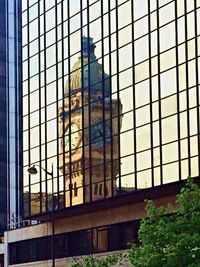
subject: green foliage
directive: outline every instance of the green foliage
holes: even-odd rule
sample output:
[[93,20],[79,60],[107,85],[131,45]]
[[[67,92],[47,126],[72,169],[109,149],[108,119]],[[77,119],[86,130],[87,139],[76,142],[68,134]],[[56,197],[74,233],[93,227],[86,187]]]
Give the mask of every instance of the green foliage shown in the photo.
[[135,267],[200,267],[200,188],[189,178],[186,185],[177,196],[177,205],[175,206],[170,205],[166,208],[160,207],[158,209],[152,201],[147,201],[146,209],[148,217],[142,220],[139,232],[139,237],[140,245],[131,244],[129,252],[122,254],[114,254],[114,255],[101,258],[91,256],[87,256],[75,261],[71,267],[109,267],[120,263],[124,257]]
[[113,266],[120,262],[123,257],[123,254],[119,253],[121,254],[116,254],[110,255],[103,257],[99,258],[92,256],[94,255],[84,256],[78,259],[75,259],[73,265],[72,263],[71,267],[106,267]]
[[200,197],[200,189],[189,177],[186,187],[182,189],[180,193],[177,197],[177,202],[179,209],[171,206],[167,208],[156,208],[155,204],[149,200],[146,208],[147,210],[148,218],[142,220],[139,232],[139,238],[141,245],[139,246],[133,245],[128,255],[130,262],[136,267],[200,267]]

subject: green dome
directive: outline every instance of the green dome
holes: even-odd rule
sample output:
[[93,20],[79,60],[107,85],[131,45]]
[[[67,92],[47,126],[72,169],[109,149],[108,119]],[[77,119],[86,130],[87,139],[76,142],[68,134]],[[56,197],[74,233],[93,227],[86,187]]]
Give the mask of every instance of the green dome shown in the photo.
[[[88,48],[88,40],[87,36],[82,38],[83,46],[83,59],[82,61],[80,56],[77,62],[73,65],[72,70],[70,76],[70,91],[72,92],[74,91],[89,90],[90,87],[90,94],[93,95],[97,93],[98,92],[102,92],[102,94],[104,89],[104,95],[106,96],[110,95],[110,78],[108,74],[104,73],[104,71],[101,64],[99,64],[94,53],[94,50],[95,46],[92,41],[94,40],[91,38],[89,38],[90,43],[89,44],[89,49]],[[66,94],[70,93],[69,92],[69,79],[66,84]],[[89,51],[90,60],[90,64],[88,66],[88,49]],[[83,74],[83,87],[82,84],[82,72]],[[81,69],[82,67],[83,65],[83,70]],[[103,83],[103,79],[104,77],[104,81]]]

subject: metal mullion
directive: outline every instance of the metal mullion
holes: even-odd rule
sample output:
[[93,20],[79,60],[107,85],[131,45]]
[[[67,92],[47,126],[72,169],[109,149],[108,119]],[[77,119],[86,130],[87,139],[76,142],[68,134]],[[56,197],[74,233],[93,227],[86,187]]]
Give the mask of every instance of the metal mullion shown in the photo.
[[64,196],[63,194],[64,207],[66,207],[66,183],[65,178],[66,174],[65,161],[65,138],[64,140],[65,124],[64,110],[65,104],[65,91],[64,74],[64,28],[63,24],[64,18],[64,14],[63,1],[61,1],[61,33],[62,39],[61,37],[62,49],[62,100],[63,112],[62,129],[63,136],[62,137],[62,141],[63,159],[63,184]]
[[153,144],[153,105],[152,88],[152,67],[151,65],[152,61],[151,44],[151,23],[150,6],[150,1],[148,1],[148,40],[149,58],[149,86],[150,104],[150,130],[151,148],[151,184],[153,188],[154,186],[154,162],[153,157],[154,159]]
[[68,70],[69,74],[68,81],[68,88],[69,106],[69,174],[70,188],[69,186],[70,194],[70,206],[72,206],[72,171],[72,161],[71,144],[71,139],[72,135],[71,130],[71,82],[70,63],[70,0],[68,0],[67,5],[68,24]]
[[103,40],[104,34],[104,27],[103,10],[103,0],[101,0],[101,36],[101,42],[102,50],[101,48],[102,58],[102,92],[103,112],[103,148],[103,169],[104,183],[104,187],[103,194],[105,199],[106,195],[106,186],[107,188],[106,181],[106,138],[105,115],[105,93],[104,91],[105,87],[105,83],[104,78],[105,80],[104,69],[104,38]]
[[160,40],[159,17],[159,0],[155,1],[157,2],[157,43],[158,61],[158,93],[159,111],[159,125],[160,149],[160,183],[162,186],[163,182],[163,170],[162,163],[163,165],[162,152],[162,121],[161,104],[161,81],[160,77],[161,73],[160,60]]
[[[19,217],[19,205],[18,200],[19,202],[19,190],[16,190],[16,217]],[[15,135],[17,138],[18,140],[18,120],[16,115],[15,117]],[[18,149],[15,149],[15,154],[16,162],[17,166],[19,166]],[[19,184],[18,182],[19,180],[19,174],[17,169],[15,180],[15,182],[18,188]],[[17,51],[17,46],[18,42],[16,42],[17,37],[17,33],[16,30],[15,30],[14,34],[15,44],[15,50]],[[18,84],[18,75],[16,67],[15,70],[15,84]],[[17,103],[18,102],[18,98],[17,91],[15,91],[15,103]],[[15,65],[18,60],[18,53],[16,52],[15,55]],[[18,105],[15,104],[15,114],[18,114]],[[14,4],[14,11],[16,15],[16,9],[17,11],[16,5],[16,1]],[[19,147],[16,144],[17,148]],[[17,25],[16,27],[15,25],[15,29],[16,29]],[[20,189],[19,187],[18,189]]]
[[[174,20],[170,20],[172,21],[166,23],[159,27],[162,28],[171,23],[172,22],[174,22]],[[120,31],[128,26],[129,26],[132,24],[130,23],[120,28]],[[148,34],[145,34],[135,39],[135,41],[142,38],[146,35]],[[145,15],[141,17],[140,18],[135,20],[136,23],[137,21],[142,19],[147,16]],[[170,2],[169,2],[166,4],[162,6],[162,8],[167,5],[173,2],[174,2],[174,0]],[[72,34],[80,30],[80,28],[79,28],[74,31],[70,33]],[[100,18],[101,17],[98,17],[93,20],[90,22],[94,22]],[[118,5],[118,7],[119,7],[130,0],[127,1],[122,4]],[[72,18],[79,13],[79,12],[77,13],[70,17]],[[35,42],[34,41],[38,38],[36,38],[34,39],[29,43]],[[182,15],[178,17],[179,19],[183,17],[185,15]],[[193,10],[191,11],[189,11],[188,14],[189,14],[195,11]],[[157,10],[153,10],[155,11],[151,11],[150,14],[151,14]],[[116,8],[113,8],[109,11],[112,11]],[[52,30],[53,29],[51,29],[47,31],[47,33]],[[104,15],[108,14],[108,12],[105,12]],[[22,48],[23,48],[27,45],[23,45]],[[61,24],[58,24],[59,27],[62,23],[59,23]],[[25,25],[21,28],[23,28],[27,25]],[[197,11],[199,8],[198,6]],[[63,21],[65,22],[68,20]],[[156,30],[151,31],[153,32]],[[104,36],[107,37],[109,36]],[[101,40],[97,41],[98,42]],[[76,51],[75,54],[77,53]],[[72,56],[74,55],[73,53]],[[91,4],[90,6],[92,6]],[[86,26],[85,24],[84,26]],[[115,33],[114,31],[113,33]]]
[[90,23],[89,16],[89,0],[87,0],[87,22],[88,40],[87,46],[88,54],[88,107],[89,125],[89,176],[90,198],[90,202],[92,202],[92,159],[91,142],[91,107],[91,95],[90,80],[91,82],[90,75],[90,44],[89,40],[90,34],[90,29],[89,21]]
[[[176,20],[173,20],[169,22],[160,26],[160,30],[161,29],[175,21]],[[148,33],[146,33],[135,39],[134,41],[137,41],[148,35]],[[119,31],[121,31],[126,28],[126,27],[131,26],[132,23],[130,23],[125,26],[119,29]],[[175,46],[173,46],[160,53],[161,54],[162,54],[172,49],[173,48],[175,48]],[[120,48],[122,48],[126,46],[132,42],[130,41],[120,46]],[[77,55],[78,55],[79,52],[73,52],[75,53],[71,54],[71,57]],[[94,42],[95,45],[102,41],[101,40],[97,40],[99,41]],[[74,33],[79,31],[80,29],[80,28],[70,34],[72,35]],[[141,64],[143,62],[147,60],[144,60],[136,64],[137,65]],[[34,57],[37,53],[36,53],[31,56],[30,57],[30,58]],[[47,48],[51,47],[54,44],[50,44]],[[114,31],[113,30],[112,35],[116,33],[116,31]],[[191,40],[195,38],[193,37],[191,37],[191,38],[187,40]],[[33,43],[37,38],[30,42],[31,43]],[[96,61],[97,61],[101,58],[96,58],[95,62]],[[156,29],[152,31],[150,32],[152,33],[156,31]],[[190,14],[193,12],[191,11],[186,14]],[[184,16],[180,16],[178,19],[182,18]],[[105,39],[110,36],[105,36],[104,39]],[[185,43],[183,42],[181,43],[179,43],[179,45]],[[51,66],[46,69],[53,67]],[[31,77],[38,75],[36,74]],[[105,54],[105,56],[107,55],[109,54]],[[113,52],[116,50],[111,51]],[[69,57],[64,58],[66,59]],[[150,15],[152,13],[151,11]],[[200,9],[200,8],[196,8],[199,9]],[[47,33],[49,32],[48,30]],[[42,34],[41,36],[43,36]],[[33,90],[32,92],[34,92]],[[105,14],[104,15],[105,17]]]
[[[45,168],[47,171],[48,166],[47,165],[47,156],[48,158],[47,149],[47,102],[46,85],[47,81],[46,74],[46,14],[45,5],[45,1],[43,2],[44,16],[44,94],[45,94],[44,98],[44,102],[45,118],[44,124],[45,126],[45,145],[44,143],[45,149]],[[47,173],[45,173],[45,179],[46,185],[45,183],[46,195],[46,210],[48,213],[48,184]],[[53,197],[53,194],[52,195]]]
[[117,68],[116,66],[117,72],[117,106],[118,124],[118,137],[119,135],[118,144],[118,157],[119,175],[119,195],[121,195],[121,158],[120,141],[120,128],[121,112],[120,101],[119,84],[119,41],[118,18],[118,0],[116,2],[116,37],[116,53],[117,61],[116,59],[117,64]]
[[179,89],[179,63],[178,46],[178,5],[176,0],[175,2],[175,40],[176,44],[175,48],[176,52],[176,82],[177,92],[176,90],[177,98],[177,120],[178,138],[178,152],[179,172],[179,180],[181,180],[181,173],[182,175],[181,168],[181,143],[180,138],[181,140],[180,129],[180,106]]
[[[31,166],[31,161],[30,144],[30,57],[29,59],[30,51],[30,47],[29,43],[30,39],[29,34],[30,36],[29,25],[30,27],[29,20],[29,1],[27,4],[27,23],[28,21],[27,28],[28,33],[27,36],[27,49],[28,59],[27,57],[28,65],[28,98],[28,130],[29,128],[28,135],[28,152],[29,162],[29,166]],[[29,216],[31,216],[31,176],[29,173]]]
[[94,239],[94,228],[89,228],[91,235],[90,243],[90,247],[91,251],[90,249],[90,254],[94,254],[95,252],[94,245],[94,241],[93,243]]
[[80,26],[81,32],[81,100],[82,104],[81,108],[82,118],[82,166],[83,184],[82,183],[83,191],[83,203],[85,203],[85,190],[86,192],[85,183],[86,185],[85,180],[85,137],[84,122],[85,118],[84,109],[84,89],[83,69],[84,68],[83,55],[83,40],[82,42],[83,34],[83,13],[82,1],[80,1],[80,22],[81,28]]
[[95,228],[96,232],[95,230],[96,234],[97,246],[97,251],[94,252],[98,253],[99,251],[99,233],[98,235],[99,231],[99,227],[97,227]]
[[[121,92],[125,90],[130,88],[133,85],[128,85],[130,86],[127,86],[119,90]],[[145,104],[143,105],[142,105],[136,108],[137,109],[139,109],[147,106],[149,104]],[[134,110],[132,109],[127,111],[123,113],[122,114],[122,115],[126,114]],[[52,117],[52,118],[47,121],[49,122],[56,118],[57,117]],[[176,95],[176,92],[172,94],[171,93],[170,97]],[[30,129],[33,129],[37,127],[37,125],[33,126]],[[169,97],[167,96],[166,96],[161,99],[163,100],[167,98]],[[23,116],[23,118],[28,117],[28,114],[27,114]],[[31,113],[31,114],[36,112],[40,110],[38,109]],[[195,59],[191,59],[187,62],[190,62]],[[157,102],[157,100],[155,100],[151,103],[153,103]],[[51,105],[56,103],[56,101],[54,102],[52,102]],[[167,70],[171,70],[175,67],[173,67]],[[188,88],[191,89],[195,86],[191,86],[191,87]],[[184,92],[187,90],[185,89],[183,90],[181,91]],[[97,101],[93,101],[90,103],[94,103]],[[179,64],[182,65],[186,62]],[[131,66],[129,69],[128,67],[128,70],[132,68]],[[146,79],[141,82],[148,80]],[[26,132],[28,129],[28,128],[25,130]],[[154,77],[155,77],[155,75],[151,76]],[[112,95],[114,94],[116,93],[112,93]],[[29,94],[25,95],[28,96],[28,95]],[[47,107],[49,106],[48,104]],[[175,112],[174,115],[176,114]],[[161,73],[163,73],[162,71]],[[113,76],[115,76],[114,74]],[[137,82],[136,84],[138,84]],[[26,151],[25,149],[24,151]]]
[[[175,46],[169,48],[164,51],[160,52],[160,56],[161,55],[175,48]],[[123,48],[128,45],[132,43],[132,41],[129,42],[119,47],[121,48],[119,49]],[[136,66],[141,65],[139,64],[143,63],[149,59],[146,59],[134,65]],[[130,69],[132,67],[128,67],[120,71],[121,74],[123,72]],[[141,37],[134,40],[135,41],[141,39],[141,38],[146,36],[149,34],[146,34]],[[190,41],[194,39],[194,37],[193,37],[189,39],[187,40]],[[181,42],[183,43],[179,43],[179,46],[185,43],[186,42]],[[52,66],[47,68],[47,70],[51,68],[53,66],[55,66],[56,65],[52,65]],[[114,51],[113,49],[111,53],[112,53],[116,52],[116,48]],[[102,58],[96,58],[95,62],[96,61],[97,61]],[[170,70],[174,68],[175,67],[170,67],[168,70]],[[189,59],[188,62],[192,61],[194,59]],[[163,73],[167,71],[167,70],[165,70],[163,71],[160,72]],[[38,75],[36,74],[31,77],[32,78],[36,76]],[[143,81],[147,80],[149,78],[145,78],[145,79],[141,81]],[[158,74],[155,74],[151,76],[154,77]],[[32,93],[38,90],[39,89],[35,89]],[[27,96],[29,94],[25,94],[23,97]],[[78,52],[72,55],[71,56],[78,54]],[[104,56],[108,56],[108,53],[104,55]],[[53,101],[52,103],[47,105],[47,106],[53,104]],[[135,84],[137,84],[142,82],[140,81]],[[156,55],[152,57],[153,58],[157,57],[156,56]],[[197,35],[197,37],[200,37],[200,35]],[[155,30],[150,33],[157,31]],[[68,59],[68,57],[64,58],[67,59]],[[163,26],[159,28],[161,29]],[[26,81],[28,80],[24,80],[24,82]],[[23,115],[23,117],[25,116],[27,115]],[[184,64],[184,61],[183,63],[180,64]],[[114,76],[117,74],[112,75]],[[52,83],[51,81],[49,84]],[[94,84],[98,84],[98,81],[97,83]],[[175,21],[176,20],[172,21],[175,22]],[[105,36],[104,40],[106,38]],[[101,41],[96,42],[97,43]],[[51,47],[53,45],[52,43]],[[72,74],[74,72],[73,70]],[[41,52],[43,51],[42,49]]]
[[[40,52],[41,48],[40,43],[40,19],[41,21],[40,12],[40,3],[38,3],[38,15],[39,13],[38,20],[38,34],[39,38],[38,39],[38,52],[39,50],[38,56],[39,66],[38,71],[39,69],[39,76],[38,74],[39,80],[39,165],[41,166],[42,153],[42,149],[41,126],[41,64],[40,66],[41,60],[41,56]],[[41,169],[40,171],[40,205],[40,212],[42,212],[42,180]]]
[[133,120],[134,138],[134,159],[135,177],[135,190],[137,190],[137,159],[136,150],[137,146],[136,129],[136,109],[135,111],[136,106],[135,99],[136,99],[135,94],[135,55],[134,38],[134,4],[133,0],[131,0],[131,6],[132,24],[132,57],[133,65],[132,70],[133,88]]
[[198,58],[198,31],[197,27],[198,23],[197,18],[197,4],[195,0],[194,3],[194,16],[195,34],[195,49],[196,69],[196,86],[197,104],[197,126],[198,144],[198,175],[200,175],[200,124],[200,114],[199,116],[200,111],[199,104],[200,104],[199,99],[199,80],[200,78],[198,74],[199,67]]
[[112,68],[111,49],[112,51],[111,46],[111,11],[110,0],[108,0],[108,15],[109,33],[109,68],[109,72],[110,78],[109,76],[110,92],[110,96],[109,94],[110,102],[110,137],[111,143],[110,145],[111,149],[110,153],[111,161],[111,196],[113,197],[115,192],[114,191],[114,183],[113,166],[113,117],[112,100],[112,79],[111,75],[112,71]]
[[107,250],[108,252],[111,251],[110,246],[111,248],[110,242],[111,238],[110,235],[111,237],[110,233],[111,225],[107,225]]
[[[10,210],[11,196],[10,183],[10,179],[8,179],[10,176],[10,169],[8,164],[7,166],[7,208],[7,230],[8,232],[11,228],[11,217]],[[11,132],[10,131],[10,125],[9,120],[10,122],[10,114],[7,105],[6,109],[7,115],[7,124],[6,122],[7,129],[7,133]],[[10,81],[9,67],[7,63],[6,68],[6,73],[7,71],[6,80],[6,89],[9,88],[9,79]],[[7,135],[7,156],[9,160],[10,158],[10,152],[11,152],[9,148],[9,135]],[[22,202],[23,206],[22,213],[24,216],[24,179],[22,179],[23,191],[22,190],[23,195]],[[8,101],[7,104],[9,104],[10,97],[10,93],[9,90],[6,90],[6,101]],[[6,8],[6,12],[8,12],[9,5],[7,0],[7,2],[5,2]],[[9,21],[7,18],[6,20],[6,24],[7,30],[9,25]],[[6,45],[6,50],[8,46],[8,40],[7,38]],[[30,202],[30,188],[29,189],[29,204]],[[23,164],[23,170],[24,170],[24,160],[22,156]],[[8,56],[9,54],[9,49],[7,52]],[[24,173],[24,171],[23,172],[22,170],[22,176]],[[24,82],[22,77],[22,83]],[[30,156],[29,158],[29,163],[30,161]],[[30,187],[30,183],[29,182],[29,187]],[[23,100],[22,98],[22,102],[23,104]],[[22,113],[23,115],[23,110]],[[23,117],[22,120],[23,122]],[[30,175],[29,178],[30,180]]]
[[[58,94],[58,32],[57,21],[58,17],[57,14],[58,10],[57,6],[58,4],[58,0],[55,0],[55,19],[56,23],[55,30],[55,37],[56,43],[55,41],[56,49],[56,118],[57,136],[56,144],[57,148],[57,156],[56,154],[57,160],[57,166],[56,170],[57,182],[57,198],[59,201],[60,197],[59,182],[59,167],[58,169],[59,163],[59,128],[59,118],[58,107],[59,109],[58,102],[59,97]],[[59,211],[60,201],[57,202],[58,209]]]
[[[23,166],[23,118],[22,119],[23,111],[23,92],[22,87],[19,93],[19,99],[20,105],[18,109],[19,110],[19,114],[21,114],[20,121],[18,125],[19,133],[18,132],[19,139],[18,146],[19,150],[18,154],[20,158],[19,159],[19,165],[22,167],[20,171],[19,169],[19,179],[20,197],[20,207],[19,214],[22,218],[24,214],[24,202],[23,193],[24,179],[20,177],[24,177]],[[22,59],[22,36],[21,31],[20,34],[17,35],[17,39],[20,44],[20,47],[18,44],[17,50],[18,48],[18,53],[21,57],[21,58]],[[21,11],[22,9],[22,5],[21,1],[19,5],[18,3],[18,14],[20,17],[20,21],[18,25],[18,29],[21,28],[22,28],[22,15]],[[19,81],[18,88],[20,88],[19,84],[23,85],[22,65],[22,61],[18,64],[20,64],[20,70],[18,70],[19,76],[18,83]],[[8,201],[7,207],[7,211],[9,206],[10,206],[9,199]],[[10,197],[10,193],[8,190],[8,199],[11,198]],[[10,157],[10,153],[8,150],[8,157]],[[8,180],[7,186],[9,187],[9,182]],[[8,126],[8,132],[9,130],[9,124]],[[6,8],[7,10],[7,6],[6,4]],[[9,105],[9,101],[8,99],[8,103]],[[7,21],[6,24],[7,26]]]
[[190,158],[191,154],[190,143],[190,121],[189,104],[189,75],[188,58],[188,43],[187,39],[188,35],[187,22],[187,0],[184,0],[184,4],[185,24],[185,48],[186,64],[185,62],[186,68],[186,93],[187,117],[187,124],[188,142],[188,174],[190,177],[191,173],[191,165]]

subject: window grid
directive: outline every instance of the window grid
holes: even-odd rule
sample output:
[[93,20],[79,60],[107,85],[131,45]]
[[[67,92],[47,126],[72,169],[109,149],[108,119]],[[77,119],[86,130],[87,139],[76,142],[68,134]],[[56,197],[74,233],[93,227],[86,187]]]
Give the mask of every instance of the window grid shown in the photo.
[[[47,7],[44,2],[27,5],[27,9],[23,11],[24,21],[24,34],[27,28],[27,43],[23,47],[24,76],[23,80],[24,90],[23,94],[24,104],[24,192],[27,192],[24,201],[24,206],[28,202],[29,207],[25,214],[30,215],[50,211],[49,203],[53,195],[56,200],[55,209],[67,208],[77,204],[76,200],[82,192],[81,204],[97,200],[97,188],[102,188],[102,198],[118,196],[131,190],[138,190],[185,178],[185,173],[192,176],[199,176],[200,149],[199,130],[199,76],[198,71],[199,63],[198,44],[199,40],[197,19],[199,7],[195,1],[193,8],[184,0],[184,12],[180,12],[177,1],[169,1],[160,7],[160,0],[156,0],[156,6],[152,7],[150,1],[145,8],[145,13],[138,17],[135,0],[127,0],[113,7],[112,1],[96,1],[92,3],[88,0],[86,8],[81,1],[77,12],[70,14],[73,3],[69,0],[65,2],[56,0],[55,5]],[[60,109],[67,105],[77,93],[70,82],[79,70],[82,87],[84,87],[86,66],[87,68],[88,89],[80,92],[80,105],[75,112],[79,112],[80,124],[79,130],[71,131],[75,114],[70,104],[68,108],[68,119],[65,119],[65,109],[61,120]],[[46,169],[50,168],[52,162],[55,167],[53,192],[50,178],[40,170],[35,180],[26,174],[26,168],[33,164],[38,164]],[[74,155],[78,149],[82,152],[81,165],[74,171]],[[93,83],[93,67],[96,63],[101,69],[101,78]],[[49,12],[55,12],[55,24],[52,29],[47,19]],[[73,148],[73,139],[76,133],[83,139],[77,148]],[[100,121],[93,122],[93,107],[100,105],[99,111],[94,114],[101,117]],[[171,27],[174,33],[168,43],[164,42],[164,36]],[[37,38],[32,38],[32,22],[38,23]],[[145,23],[147,27],[145,32],[137,31],[137,23]],[[122,24],[120,11],[129,7],[126,17]],[[87,37],[87,48],[81,39],[85,35],[94,38],[93,45]],[[101,157],[98,151],[95,157],[93,151],[99,141],[101,145]],[[93,87],[102,88],[97,99],[93,95]],[[48,45],[48,34],[54,31],[54,42]],[[173,14],[160,18],[164,9],[168,11],[174,9]],[[95,22],[101,26],[96,35],[92,32]],[[93,140],[93,128],[100,132],[100,136]],[[80,57],[79,68],[73,70],[74,62]],[[96,181],[94,177],[99,167],[101,180]],[[77,182],[76,177],[77,173],[82,173],[82,181]],[[74,31],[73,22],[79,20],[79,26]],[[96,47],[96,56],[92,57],[92,45]],[[60,167],[61,158],[64,166],[70,165],[68,169]],[[185,29],[184,34],[180,35],[182,22]],[[74,44],[75,36],[79,35],[77,40],[78,48]],[[65,135],[66,125],[69,125],[69,133]],[[38,206],[35,203],[39,193],[40,200]],[[88,62],[84,63],[85,52],[88,56]],[[109,97],[106,92],[108,83],[110,88]],[[65,144],[67,137],[69,141],[68,150]],[[98,2],[100,10],[95,14]],[[145,51],[140,49],[140,45],[145,46]],[[126,38],[128,32],[133,35]],[[167,57],[171,57],[171,62],[167,61]],[[61,9],[61,19],[58,15]],[[110,129],[108,134],[107,123]],[[39,17],[34,18],[38,12]],[[68,90],[66,94],[66,83]]]
[[[61,258],[70,257],[88,254],[105,252],[106,251],[112,251],[126,249],[128,242],[138,243],[138,236],[137,232],[139,227],[139,220],[129,221],[121,223],[103,226],[66,233],[58,234],[55,235],[55,259]],[[34,238],[34,239],[10,243],[10,256],[9,260],[10,264],[17,264],[35,261],[39,261],[51,259],[51,244],[49,235],[44,237]],[[105,234],[106,238],[101,243],[103,235],[101,234]]]
[[[198,10],[197,8],[197,4],[198,3],[194,2],[194,11],[195,9],[194,15],[195,33],[195,48],[196,66],[196,93],[197,99],[196,97],[197,109],[197,127],[198,131],[197,132],[199,137],[200,135],[200,126],[199,124],[200,118],[199,99],[199,93],[198,86],[200,83],[199,84],[199,79],[200,79],[198,75],[199,66],[198,61],[198,33],[197,24],[198,26],[197,19],[197,14]],[[200,140],[198,136],[198,166],[200,166]]]

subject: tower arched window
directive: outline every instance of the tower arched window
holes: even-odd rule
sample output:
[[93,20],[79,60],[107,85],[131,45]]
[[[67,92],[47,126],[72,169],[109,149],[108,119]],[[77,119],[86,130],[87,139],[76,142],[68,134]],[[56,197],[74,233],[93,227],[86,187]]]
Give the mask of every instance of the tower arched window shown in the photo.
[[74,197],[77,197],[78,193],[77,183],[75,181],[74,186]]
[[95,184],[94,189],[94,194],[97,195],[98,193],[98,184]]
[[100,184],[99,189],[99,195],[102,195],[102,191],[103,187],[102,184]]
[[106,185],[105,188],[105,195],[108,196],[108,189]]

